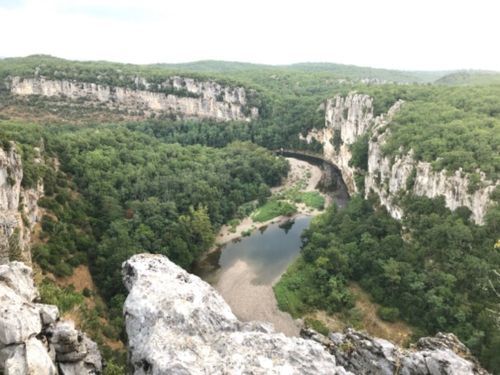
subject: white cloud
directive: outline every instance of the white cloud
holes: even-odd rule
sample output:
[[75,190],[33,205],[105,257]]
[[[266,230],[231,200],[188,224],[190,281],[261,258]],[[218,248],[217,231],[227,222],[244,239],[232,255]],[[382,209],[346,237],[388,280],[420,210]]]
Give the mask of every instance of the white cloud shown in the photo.
[[135,0],[46,0],[42,1],[28,0],[16,7],[9,0],[7,7],[0,4],[0,56],[17,56],[38,53],[44,53],[72,59],[101,59],[136,63],[177,62],[205,59],[233,60],[275,64],[305,61],[324,61],[402,69],[446,69],[467,68],[500,70],[500,51],[497,40],[500,33],[500,25],[496,19],[500,9],[500,4],[495,0],[458,1],[444,0],[399,1],[393,0],[306,0],[285,1],[273,0],[240,1],[236,0],[183,0],[179,1]]

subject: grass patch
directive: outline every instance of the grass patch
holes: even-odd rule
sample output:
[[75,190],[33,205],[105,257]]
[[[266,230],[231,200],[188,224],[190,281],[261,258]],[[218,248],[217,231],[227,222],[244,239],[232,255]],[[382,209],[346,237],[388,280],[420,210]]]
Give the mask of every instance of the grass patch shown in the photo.
[[252,219],[257,222],[264,222],[279,216],[290,216],[294,214],[297,210],[295,205],[285,201],[273,199],[267,202],[262,206],[252,215]]
[[238,225],[240,224],[240,220],[238,219],[231,219],[228,223],[228,224],[230,227],[230,231],[231,233],[235,233]]
[[319,320],[311,318],[306,318],[305,321],[306,325],[322,335],[328,336],[328,335],[330,331],[326,325],[322,322]]
[[59,309],[61,313],[71,310],[75,306],[83,304],[84,299],[83,295],[75,291],[73,287],[60,288],[52,282],[45,279],[39,287],[39,290],[42,302],[46,304],[56,305]]
[[310,207],[319,210],[323,210],[325,206],[325,199],[320,193],[316,192],[303,192],[299,194],[300,203],[301,202],[305,203],[308,207]]
[[317,293],[309,287],[310,283],[306,281],[310,278],[314,277],[313,269],[299,258],[300,259],[293,263],[281,277],[279,281],[273,287],[279,309],[290,313],[294,319],[301,317],[312,309],[309,306],[303,302],[306,296],[313,298]]

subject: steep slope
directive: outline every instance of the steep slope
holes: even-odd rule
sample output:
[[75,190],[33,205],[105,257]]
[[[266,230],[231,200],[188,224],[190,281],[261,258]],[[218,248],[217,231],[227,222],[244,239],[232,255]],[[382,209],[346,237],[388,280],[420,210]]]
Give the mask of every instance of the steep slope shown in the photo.
[[137,114],[148,117],[156,115],[184,118],[215,119],[221,121],[249,121],[253,118],[258,117],[258,108],[247,105],[247,93],[243,87],[227,87],[212,81],[202,81],[189,78],[175,76],[158,83],[150,83],[144,78],[136,77],[132,87],[125,87],[74,80],[59,79],[49,79],[35,74],[34,78],[13,77],[7,80],[8,89],[11,94],[22,97],[29,96],[47,97],[56,101],[52,105],[69,105],[92,108],[102,106],[109,110],[120,111]]

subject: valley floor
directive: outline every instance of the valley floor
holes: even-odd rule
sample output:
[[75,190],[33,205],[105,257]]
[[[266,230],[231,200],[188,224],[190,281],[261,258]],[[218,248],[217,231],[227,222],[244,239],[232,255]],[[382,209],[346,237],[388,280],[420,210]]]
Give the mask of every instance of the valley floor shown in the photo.
[[[242,321],[248,321],[255,320],[272,323],[276,330],[290,336],[298,336],[302,325],[301,320],[295,320],[287,313],[279,310],[272,286],[278,281],[279,277],[266,284],[254,282],[257,278],[256,269],[243,260],[239,260],[220,273],[211,281],[232,309],[234,314]],[[282,185],[273,189],[273,195],[279,194],[300,185],[300,192],[315,192],[323,173],[320,168],[306,162],[292,158],[287,158],[290,164],[290,172]],[[264,228],[271,224],[278,223],[283,223],[291,219],[287,216],[280,216],[264,222],[255,222],[251,216],[242,220],[235,229],[227,225],[222,227],[217,236],[216,245],[212,252],[229,242],[237,240],[242,237],[242,233]],[[297,203],[297,212],[292,218],[317,215],[323,212],[309,207],[302,203]],[[325,206],[331,203],[331,197],[325,196]]]

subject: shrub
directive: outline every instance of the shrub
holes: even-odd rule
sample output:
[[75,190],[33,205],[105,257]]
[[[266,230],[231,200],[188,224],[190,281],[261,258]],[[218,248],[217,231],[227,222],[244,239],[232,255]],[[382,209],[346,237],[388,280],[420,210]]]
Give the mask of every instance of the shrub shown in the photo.
[[378,310],[377,313],[379,317],[383,320],[390,322],[392,322],[396,321],[399,317],[400,312],[398,308],[381,306]]

